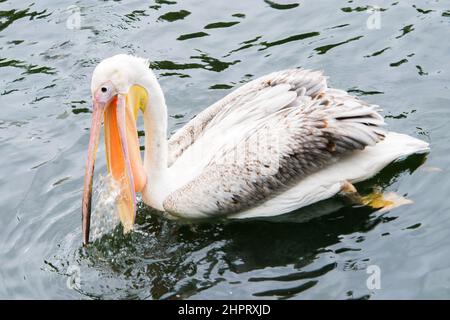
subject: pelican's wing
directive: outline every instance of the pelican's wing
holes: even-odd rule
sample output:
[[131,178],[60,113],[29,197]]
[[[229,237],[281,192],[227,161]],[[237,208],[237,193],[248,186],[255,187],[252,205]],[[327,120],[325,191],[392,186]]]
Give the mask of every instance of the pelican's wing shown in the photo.
[[204,110],[191,120],[183,127],[176,132],[169,140],[168,156],[168,165],[170,166],[192,145],[209,130],[221,123],[226,118],[231,115],[235,116],[240,113],[240,117],[234,117],[235,121],[241,120],[245,117],[251,117],[252,121],[258,119],[289,105],[297,96],[302,95],[313,97],[322,92],[327,88],[326,79],[321,72],[302,69],[290,69],[269,74],[254,80],[246,84],[234,91]]
[[[187,217],[212,216],[239,212],[258,205],[285,191],[313,173],[339,160],[342,156],[375,144],[384,138],[383,119],[377,112],[377,107],[363,102],[343,91],[330,89],[322,86],[311,95],[306,88],[294,88],[286,83],[269,83],[269,89],[261,89],[246,101],[246,109],[235,106],[239,113],[224,106],[214,114],[197,137],[203,136],[194,142],[187,150],[196,148],[204,143],[214,150],[206,154],[206,163],[202,164],[192,178],[170,194],[163,203],[164,209],[175,215]],[[259,112],[255,112],[260,109],[265,109],[266,113]],[[209,130],[204,129],[211,126]]]

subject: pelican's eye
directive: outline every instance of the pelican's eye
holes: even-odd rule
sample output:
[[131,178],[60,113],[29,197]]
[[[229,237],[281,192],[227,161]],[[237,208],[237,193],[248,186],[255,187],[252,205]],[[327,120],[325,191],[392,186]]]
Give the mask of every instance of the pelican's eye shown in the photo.
[[108,103],[113,99],[116,93],[115,87],[113,85],[109,80],[108,82],[104,83],[97,87],[97,88],[94,94],[94,98],[97,102]]

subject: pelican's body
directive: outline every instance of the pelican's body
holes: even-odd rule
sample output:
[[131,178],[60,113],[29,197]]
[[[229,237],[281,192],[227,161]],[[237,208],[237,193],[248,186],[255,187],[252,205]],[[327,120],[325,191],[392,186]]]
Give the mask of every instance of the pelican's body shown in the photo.
[[132,85],[143,89],[144,93],[130,101],[140,100],[144,105],[138,105],[143,112],[145,131],[145,149],[143,166],[138,166],[139,157],[132,152],[127,171],[135,186],[134,190],[142,192],[142,199],[149,206],[174,216],[192,219],[219,216],[236,218],[279,215],[333,196],[340,191],[343,183],[361,181],[373,176],[389,163],[401,157],[428,150],[428,144],[420,140],[401,134],[385,131],[383,118],[378,114],[377,106],[370,105],[343,91],[328,88],[325,77],[320,73],[302,69],[287,70],[273,73],[247,83],[200,113],[167,140],[167,108],[162,90],[145,60],[125,55],[118,55],[101,62],[94,72],[92,83],[93,96],[106,83],[112,86],[119,97],[128,94]]

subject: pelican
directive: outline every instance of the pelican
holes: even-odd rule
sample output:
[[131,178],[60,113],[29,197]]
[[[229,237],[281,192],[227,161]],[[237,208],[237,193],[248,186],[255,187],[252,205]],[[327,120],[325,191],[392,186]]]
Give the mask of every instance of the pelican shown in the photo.
[[[125,233],[133,229],[136,212],[136,193],[140,193],[145,204],[174,218],[194,219],[211,217],[244,218],[280,215],[331,197],[342,192],[357,192],[352,184],[370,178],[391,162],[415,153],[426,153],[429,149],[428,143],[404,134],[387,131],[378,106],[369,104],[341,90],[329,88],[322,72],[300,69],[292,69],[271,73],[247,83],[201,112],[168,139],[167,134],[167,109],[164,94],[147,60],[133,56],[122,54],[102,60],[93,72],[91,87],[93,106],[82,206],[83,244],[89,243],[92,186],[96,153],[103,122],[106,154],[108,171],[120,186],[120,196],[116,205]],[[137,117],[142,112],[145,131],[144,161],[142,161],[137,131]]]

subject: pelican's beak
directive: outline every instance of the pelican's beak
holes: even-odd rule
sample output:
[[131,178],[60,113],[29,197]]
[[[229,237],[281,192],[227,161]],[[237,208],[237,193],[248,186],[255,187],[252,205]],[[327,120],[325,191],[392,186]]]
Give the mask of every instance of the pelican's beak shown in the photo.
[[133,85],[127,94],[119,94],[106,104],[96,102],[94,97],[94,103],[87,162],[84,184],[82,211],[83,244],[87,244],[89,240],[92,188],[92,184],[96,152],[99,139],[102,120],[104,119],[107,166],[109,172],[120,187],[120,194],[117,200],[117,207],[120,219],[125,233],[131,231],[135,222],[136,208],[136,192],[140,192],[145,186],[147,178],[142,163],[136,124],[139,109],[145,109],[147,98],[146,91],[141,87]]

